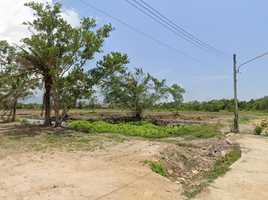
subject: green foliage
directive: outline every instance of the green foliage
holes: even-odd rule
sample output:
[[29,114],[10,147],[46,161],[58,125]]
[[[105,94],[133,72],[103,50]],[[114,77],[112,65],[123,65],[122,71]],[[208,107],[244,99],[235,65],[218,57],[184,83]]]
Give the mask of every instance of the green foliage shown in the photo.
[[[223,112],[221,111],[233,112],[234,110],[234,100],[232,99],[230,100],[226,99],[223,99],[219,100],[215,100],[199,102],[197,101],[192,101],[185,103],[180,103],[179,108],[180,110],[185,111],[195,111],[216,112]],[[267,115],[268,109],[268,96],[264,97],[256,100],[252,99],[248,102],[244,101],[239,101],[238,103],[238,107],[239,111],[260,111],[264,113],[264,115]],[[177,105],[175,101],[174,102],[164,103],[159,104],[154,106],[156,109],[160,109],[163,110],[163,109],[171,111],[172,109],[176,109]]]
[[22,119],[21,122],[22,125],[27,125],[31,123],[26,119]]
[[268,124],[267,119],[263,119],[265,120],[262,120],[261,125],[262,128],[264,128],[268,127]]
[[[100,83],[102,79],[106,78],[111,74],[120,69],[124,64],[128,63],[128,59],[126,55],[121,55],[121,53],[113,52],[103,57],[103,61],[99,61],[96,67],[87,71],[83,69],[87,61],[94,59],[95,53],[103,53],[102,49],[105,39],[109,37],[110,32],[114,30],[111,24],[105,25],[97,29],[97,24],[94,18],[86,17],[82,18],[79,27],[73,27],[64,20],[61,15],[62,5],[58,2],[52,4],[54,5],[31,2],[24,5],[33,10],[35,18],[32,22],[25,22],[22,24],[27,25],[32,34],[31,37],[21,39],[23,45],[19,48],[23,51],[17,54],[17,59],[23,63],[23,67],[36,74],[44,81],[45,91],[44,99],[45,107],[45,125],[50,125],[50,118],[51,94],[53,96],[55,115],[55,126],[60,126],[62,120],[70,109],[75,106],[77,99],[88,99],[92,93],[92,87]],[[59,111],[60,107],[63,110],[60,118]]]
[[236,150],[235,150],[231,152],[226,156],[220,160],[216,162],[212,171],[206,172],[201,176],[204,178],[211,179],[215,179],[219,176],[220,176],[224,174],[229,170],[228,167],[235,162],[241,157],[241,152]]
[[33,74],[23,68],[23,64],[13,57],[17,52],[15,47],[11,46],[5,41],[0,41],[0,61],[1,65],[0,72],[0,108],[2,108],[5,116],[9,112],[8,119],[12,114],[12,121],[15,121],[16,109],[18,100],[26,100],[35,95],[31,90],[35,89],[40,88],[39,78]]
[[254,134],[256,135],[260,135],[262,133],[263,129],[261,126],[256,126],[254,129]]
[[214,137],[221,134],[220,133],[217,125],[209,125],[199,126],[195,125],[177,126],[165,126],[167,127],[158,126],[146,121],[127,123],[111,124],[104,122],[96,122],[90,123],[86,121],[75,121],[70,124],[70,127],[78,129],[86,133],[118,133],[123,134],[129,136],[139,136],[147,138],[161,138],[171,136],[187,136],[187,139],[203,138],[207,138]]
[[199,193],[204,190],[202,189],[207,186],[208,186],[208,184],[204,182],[200,184],[199,184],[197,188],[190,191],[185,191],[184,194],[186,196],[190,199],[194,197]]
[[152,171],[159,174],[164,177],[167,178],[168,178],[168,177],[164,168],[161,163],[151,161],[150,163]]
[[239,124],[246,124],[250,122],[250,119],[247,117],[243,117],[241,118],[243,119],[239,120]]
[[159,100],[164,97],[167,97],[167,92],[165,84],[165,79],[160,82],[155,78],[152,77],[149,73],[145,74],[142,69],[135,68],[135,72],[133,73],[123,70],[118,74],[112,76],[102,83],[101,87],[104,97],[104,101],[108,103],[115,104],[124,109],[130,110],[132,112],[132,116],[137,119],[141,119],[141,116],[144,110],[147,109],[153,108],[153,105]]
[[173,84],[172,86],[168,88],[168,92],[171,94],[172,94],[174,102],[175,102],[177,114],[178,114],[179,107],[183,100],[183,95],[185,92],[185,90],[176,84]]

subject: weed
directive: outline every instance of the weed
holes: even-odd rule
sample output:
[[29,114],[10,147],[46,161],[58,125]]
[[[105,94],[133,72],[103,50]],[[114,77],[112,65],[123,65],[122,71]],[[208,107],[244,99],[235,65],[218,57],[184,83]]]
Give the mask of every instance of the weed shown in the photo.
[[243,119],[239,120],[239,124],[246,124],[250,122],[250,119],[247,117],[243,117],[241,118]]
[[268,127],[268,124],[267,119],[263,119],[265,120],[262,120],[261,125],[262,128],[264,128]]
[[233,163],[237,161],[241,156],[241,152],[236,148],[234,148],[234,150],[227,155],[227,156],[216,162],[212,171],[207,172],[203,173],[202,177],[204,178],[211,179],[216,179],[217,177],[222,175],[226,173],[229,169],[228,167]]
[[164,177],[168,178],[168,177],[164,168],[161,163],[151,161],[150,163],[152,171],[161,175]]
[[27,125],[31,123],[26,119],[24,119],[20,120],[20,121],[22,125]]
[[203,188],[209,185],[205,182],[202,182],[202,183],[198,185],[198,187],[189,191],[185,191],[184,194],[186,196],[190,199],[197,195],[199,192],[203,191]]
[[261,126],[256,126],[254,129],[254,134],[256,135],[260,135],[262,133],[263,129]]
[[217,125],[208,125],[200,126],[196,125],[174,126],[165,126],[167,127],[158,126],[146,121],[127,123],[111,124],[103,122],[96,122],[90,123],[86,121],[75,121],[70,124],[70,127],[75,128],[82,131],[86,133],[118,133],[123,134],[127,136],[139,136],[147,138],[161,138],[171,136],[182,136],[189,135],[192,137],[189,139],[202,138],[210,138],[215,136],[220,135],[219,128]]
[[208,180],[205,182],[203,182],[197,186],[190,186],[193,188],[190,190],[186,190],[184,193],[184,195],[188,197],[190,199],[192,198],[200,192],[203,191],[204,187],[209,186],[209,183],[213,183],[213,180],[222,175],[226,173],[229,169],[228,167],[233,163],[238,160],[241,156],[241,152],[239,148],[236,146],[234,146],[233,151],[228,154],[225,158],[223,158],[215,163],[213,167],[213,170],[203,173],[201,176]]

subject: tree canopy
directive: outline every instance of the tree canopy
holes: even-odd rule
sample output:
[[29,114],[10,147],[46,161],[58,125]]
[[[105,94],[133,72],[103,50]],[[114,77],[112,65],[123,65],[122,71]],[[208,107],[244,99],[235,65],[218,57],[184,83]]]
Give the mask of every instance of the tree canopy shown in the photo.
[[[117,68],[122,65],[128,62],[128,56],[115,53],[105,56],[102,62],[98,63],[96,68],[86,71],[83,68],[86,64],[88,60],[94,59],[94,54],[102,52],[101,48],[104,42],[104,39],[109,37],[109,33],[114,29],[110,23],[96,30],[97,24],[93,18],[82,18],[79,27],[73,27],[64,20],[61,16],[61,5],[58,1],[51,6],[47,4],[31,2],[24,5],[34,10],[34,14],[37,18],[31,22],[25,22],[32,34],[31,37],[22,39],[23,45],[20,47],[21,51],[16,57],[20,62],[24,63],[24,67],[42,77],[44,84],[45,91],[44,95],[45,113],[45,125],[50,125],[50,118],[51,98],[54,102],[55,118],[56,121],[55,126],[59,126],[61,122],[59,114],[60,104],[65,103],[64,108],[71,107],[78,98],[87,91],[88,91],[103,78],[105,78]],[[65,114],[69,110],[65,108]],[[66,102],[71,102],[67,106]]]
[[159,81],[155,78],[150,75],[149,73],[145,74],[142,69],[135,68],[135,73],[124,71],[110,77],[102,83],[101,87],[105,102],[115,104],[122,108],[126,109],[131,111],[133,118],[137,119],[141,119],[143,111],[146,109],[152,108],[155,103],[162,98],[167,97],[167,92],[165,83],[165,79]]

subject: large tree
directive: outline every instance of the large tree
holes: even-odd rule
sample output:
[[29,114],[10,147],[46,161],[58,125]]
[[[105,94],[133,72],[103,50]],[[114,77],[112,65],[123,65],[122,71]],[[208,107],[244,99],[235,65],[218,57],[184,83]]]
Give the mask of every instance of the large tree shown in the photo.
[[122,108],[126,109],[131,111],[133,118],[139,120],[142,118],[142,114],[145,109],[152,108],[155,103],[162,98],[167,97],[167,92],[165,83],[165,79],[161,81],[159,81],[155,78],[150,75],[149,73],[145,74],[142,69],[135,68],[135,72],[134,73],[123,71],[120,74],[114,75],[110,77],[102,83],[101,87],[105,102],[115,104]]
[[[56,126],[60,125],[59,122],[59,115],[60,99],[63,95],[74,92],[77,94],[74,99],[80,98],[78,94],[83,94],[84,89],[90,89],[89,85],[92,86],[92,82],[88,85],[79,79],[87,80],[86,76],[93,72],[83,72],[82,68],[84,67],[88,60],[93,59],[95,53],[102,52],[101,48],[103,45],[105,38],[109,37],[109,33],[114,29],[110,24],[97,29],[95,20],[91,18],[82,18],[79,27],[73,27],[64,20],[61,16],[61,5],[59,2],[55,3],[51,7],[48,3],[46,4],[31,2],[24,4],[34,10],[34,14],[37,18],[31,22],[25,22],[32,34],[31,38],[22,38],[23,46],[20,48],[24,51],[16,57],[24,63],[27,68],[42,76],[44,83],[45,91],[44,95],[45,113],[45,121],[44,125],[50,125],[51,92],[53,91],[53,96],[55,111]],[[78,91],[81,82],[83,82],[82,88]]]

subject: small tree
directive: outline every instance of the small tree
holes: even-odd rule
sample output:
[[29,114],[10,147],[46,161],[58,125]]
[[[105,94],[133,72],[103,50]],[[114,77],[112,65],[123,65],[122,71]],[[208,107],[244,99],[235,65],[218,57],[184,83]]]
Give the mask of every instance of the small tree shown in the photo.
[[93,105],[92,106],[93,112],[93,114],[96,108],[96,105],[94,104],[98,101],[98,97],[96,96],[92,96],[89,100],[89,104]]
[[0,107],[3,107],[3,116],[9,112],[8,119],[12,114],[12,121],[15,121],[17,103],[19,99],[21,100],[25,100],[33,96],[34,94],[31,89],[41,88],[40,82],[40,78],[32,74],[28,71],[22,68],[22,63],[16,60],[13,55],[16,51],[15,47],[11,46],[5,41],[0,41],[0,59],[1,63],[0,76]]
[[176,84],[173,84],[169,89],[168,87],[168,91],[171,95],[172,94],[174,102],[175,102],[176,109],[176,113],[178,116],[178,113],[179,107],[183,100],[183,95],[185,92],[185,90]]
[[167,92],[165,83],[165,79],[160,82],[155,78],[152,77],[149,73],[145,74],[142,69],[135,68],[135,72],[133,73],[124,71],[117,75],[112,76],[101,84],[101,89],[104,96],[104,102],[115,104],[124,109],[130,110],[134,119],[140,120],[142,116],[144,109],[148,109],[152,107],[157,101],[164,97],[167,98]]

